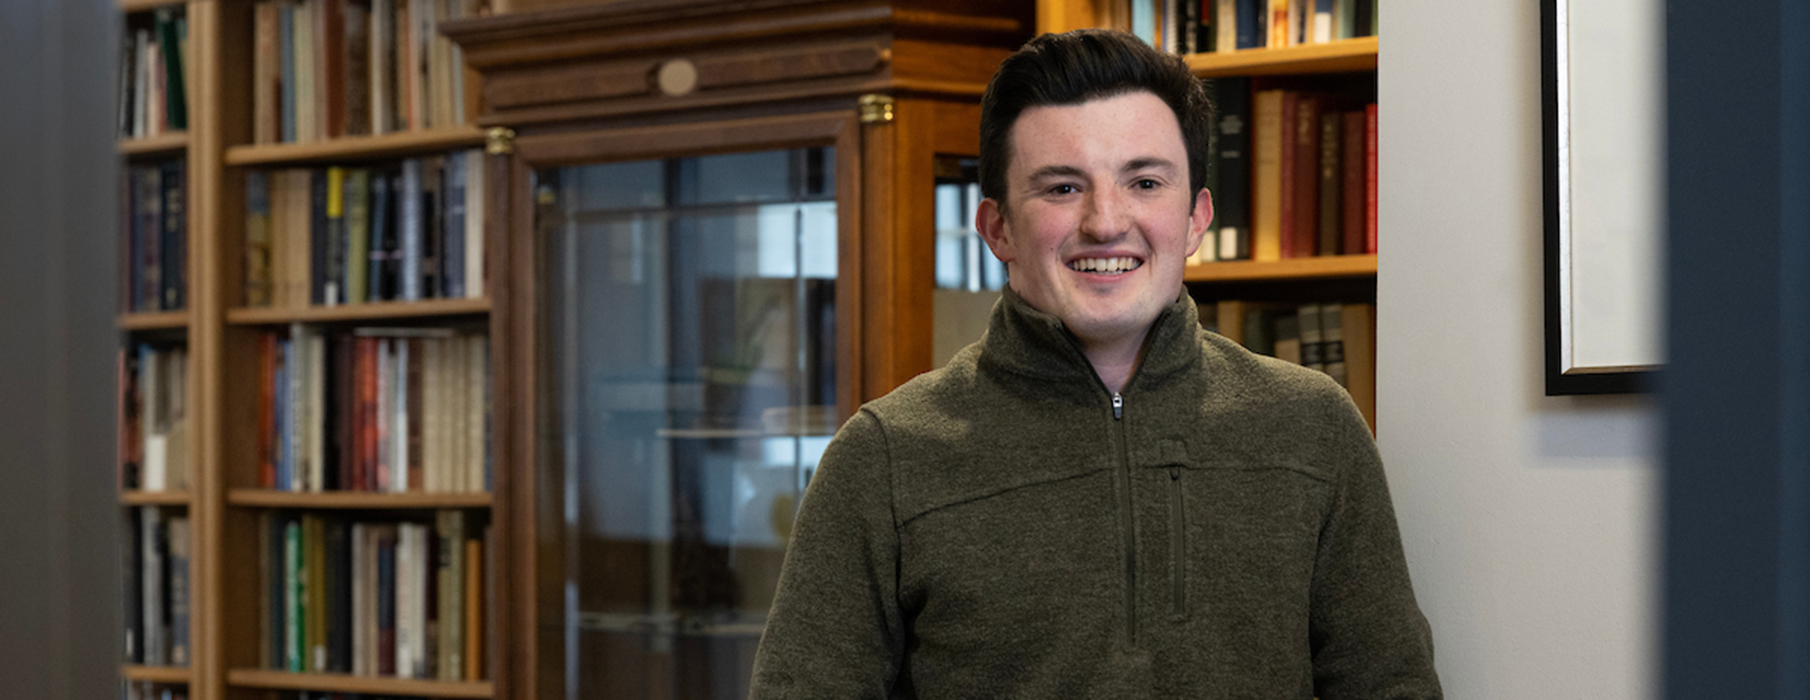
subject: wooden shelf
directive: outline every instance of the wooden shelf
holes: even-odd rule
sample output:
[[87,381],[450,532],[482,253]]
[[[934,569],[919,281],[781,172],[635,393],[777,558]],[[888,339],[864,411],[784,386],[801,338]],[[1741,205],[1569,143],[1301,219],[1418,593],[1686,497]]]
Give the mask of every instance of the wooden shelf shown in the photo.
[[1190,54],[1184,58],[1195,74],[1201,77],[1310,74],[1371,71],[1377,68],[1379,45],[1379,37],[1371,36],[1326,43],[1282,48],[1247,49],[1228,53]]
[[296,322],[335,322],[406,319],[424,317],[487,314],[492,307],[489,298],[473,299],[433,299],[410,302],[380,302],[329,307],[244,307],[227,310],[227,323],[239,325],[266,325]]
[[165,312],[137,312],[120,314],[117,318],[117,326],[122,330],[136,331],[155,330],[183,329],[187,327],[190,316],[186,310]]
[[119,153],[129,157],[183,152],[187,148],[189,140],[187,131],[177,131],[150,137],[138,138],[120,138],[117,147]]
[[168,684],[190,684],[190,669],[186,667],[152,666],[129,664],[124,664],[121,668],[121,675],[123,679],[131,681],[145,681]]
[[121,11],[129,13],[149,11],[168,6],[179,7],[185,5],[185,0],[119,0],[119,6]]
[[1184,274],[1185,282],[1208,283],[1303,280],[1316,279],[1374,277],[1377,272],[1377,255],[1342,255],[1287,259],[1271,262],[1237,261],[1219,262],[1189,265]]
[[189,504],[190,494],[186,491],[170,491],[154,492],[135,490],[125,490],[120,492],[119,499],[122,505],[140,506],[147,505],[184,506]]
[[232,489],[228,495],[228,503],[235,506],[273,508],[318,509],[428,509],[451,508],[486,508],[492,506],[492,495],[488,493],[405,493],[335,492],[295,492],[260,489]]
[[228,671],[227,678],[228,685],[236,687],[288,690],[329,691],[353,693],[418,696],[442,698],[491,698],[494,693],[494,684],[489,681],[444,681],[355,676],[345,674],[295,673],[271,670],[237,669]]
[[227,149],[225,159],[227,165],[279,165],[351,160],[366,160],[477,146],[484,142],[484,134],[475,124],[419,131],[401,132],[377,136],[351,137],[304,143],[263,144],[236,146]]

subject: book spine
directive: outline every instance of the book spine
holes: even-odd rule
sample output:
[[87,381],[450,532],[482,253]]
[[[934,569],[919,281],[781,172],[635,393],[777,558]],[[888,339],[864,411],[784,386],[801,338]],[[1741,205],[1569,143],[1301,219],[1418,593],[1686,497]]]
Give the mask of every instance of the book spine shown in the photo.
[[324,623],[327,649],[325,670],[338,673],[351,673],[352,640],[351,635],[353,618],[351,609],[352,595],[351,543],[348,523],[336,520],[326,524],[325,560],[326,600],[327,606]]
[[1320,132],[1318,226],[1318,255],[1336,255],[1340,253],[1342,219],[1340,210],[1342,173],[1340,167],[1342,124],[1339,113],[1323,112],[1320,118]]
[[1220,109],[1215,122],[1215,132],[1218,137],[1218,189],[1213,191],[1219,248],[1216,257],[1220,260],[1237,260],[1250,258],[1251,165],[1251,132],[1250,87],[1248,78],[1219,79],[1217,95]]
[[1366,237],[1365,253],[1376,254],[1378,250],[1378,220],[1377,216],[1378,204],[1378,117],[1377,104],[1373,103],[1366,106]]
[[1281,258],[1282,244],[1280,216],[1283,210],[1282,174],[1284,133],[1283,120],[1284,93],[1278,89],[1257,92],[1254,97],[1252,132],[1253,152],[1252,207],[1250,213],[1252,225],[1252,259],[1259,261],[1275,261]]
[[270,257],[271,253],[271,225],[270,195],[268,178],[263,171],[250,171],[246,177],[246,228],[244,292],[246,306],[266,307],[271,305]]
[[173,517],[168,522],[169,559],[170,641],[168,661],[171,666],[187,667],[190,662],[190,537],[189,520],[185,517]]
[[146,561],[144,554],[143,514],[131,511],[122,523],[125,546],[120,548],[123,557],[122,568],[125,580],[124,621],[124,659],[127,663],[140,664],[145,662],[144,646],[146,597],[144,590],[144,580]]
[[308,229],[310,272],[308,284],[308,300],[315,305],[328,305],[328,283],[332,271],[329,260],[332,240],[329,225],[329,169],[316,168],[309,171],[309,209],[310,215]]
[[377,631],[377,674],[388,676],[397,675],[397,613],[398,593],[397,558],[398,538],[396,525],[386,525],[379,528],[378,543]]
[[401,264],[399,273],[401,289],[399,297],[407,301],[414,301],[422,299],[423,214],[422,209],[422,162],[416,158],[403,161],[401,173],[402,189],[400,198]]
[[442,220],[444,247],[442,251],[442,263],[440,296],[446,298],[461,298],[465,297],[464,282],[463,253],[466,234],[466,199],[465,164],[467,151],[453,151],[446,159],[444,196],[442,197],[444,213]]
[[141,283],[138,310],[150,311],[159,309],[162,290],[161,244],[163,194],[161,180],[161,169],[154,167],[148,167],[141,170],[140,211],[141,240],[140,251],[146,256],[141,263]]
[[284,580],[285,622],[285,657],[287,669],[292,672],[301,672],[305,670],[304,659],[306,645],[304,631],[305,586],[307,577],[303,556],[302,525],[299,520],[292,519],[286,523]]
[[279,133],[281,142],[290,143],[298,141],[298,132],[296,100],[298,96],[296,62],[297,4],[286,0],[278,0],[278,25],[277,36],[279,56],[280,88],[278,92],[277,116],[280,126]]
[[390,256],[393,214],[392,199],[390,192],[392,179],[386,174],[379,172],[371,179],[370,234],[367,268],[366,292],[368,301],[383,301],[392,299],[392,293],[384,284],[384,270],[389,263]]
[[266,648],[265,668],[283,670],[288,669],[287,642],[288,616],[287,594],[287,517],[265,512],[259,515],[265,561],[264,614],[265,620],[263,644]]
[[1295,139],[1293,207],[1294,257],[1314,257],[1318,252],[1319,228],[1318,212],[1321,151],[1319,145],[1320,125],[1320,99],[1304,96],[1297,101],[1293,131]]
[[346,0],[342,6],[342,81],[344,134],[349,136],[370,135],[370,123],[370,53],[371,44],[369,36],[370,19],[367,0]]
[[466,152],[465,184],[467,194],[465,240],[462,265],[465,273],[464,289],[466,298],[483,298],[485,294],[484,284],[485,270],[485,235],[486,155],[482,149],[474,149]]
[[1365,224],[1366,214],[1365,195],[1366,166],[1365,159],[1366,139],[1363,113],[1354,111],[1341,114],[1341,208],[1341,252],[1345,254],[1361,254],[1365,252]]
[[175,9],[167,6],[158,9],[155,15],[156,28],[165,88],[164,121],[171,130],[186,130],[186,97],[184,64],[180,36],[180,18]]
[[370,210],[370,170],[360,168],[348,173],[345,185],[346,227],[348,237],[345,257],[346,303],[359,304],[369,301]]
[[168,662],[165,652],[168,628],[164,589],[165,577],[164,573],[166,537],[161,510],[155,506],[140,509],[141,521],[140,540],[143,576],[141,581],[143,629],[143,662],[147,665],[164,665]]
[[398,464],[402,465],[405,491],[426,491],[426,456],[424,436],[426,411],[430,408],[425,398],[428,374],[425,370],[427,353],[426,348],[434,340],[412,338],[401,342],[399,372],[401,383],[395,421],[402,433],[398,439]]
[[327,167],[325,178],[326,189],[325,202],[325,228],[326,236],[324,256],[326,266],[321,283],[321,303],[332,306],[346,303],[346,265],[348,238],[345,202],[345,167]]
[[483,540],[474,537],[465,540],[464,573],[464,615],[465,629],[464,634],[463,679],[469,681],[483,680],[485,626],[483,611],[485,570]]

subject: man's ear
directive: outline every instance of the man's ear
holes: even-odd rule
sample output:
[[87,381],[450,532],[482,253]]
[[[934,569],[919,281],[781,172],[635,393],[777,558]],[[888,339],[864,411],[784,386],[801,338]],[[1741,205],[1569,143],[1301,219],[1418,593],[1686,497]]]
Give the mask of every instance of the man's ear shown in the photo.
[[1191,259],[1202,243],[1208,228],[1213,219],[1213,207],[1212,198],[1209,190],[1203,187],[1196,195],[1193,208],[1190,215],[1190,224],[1187,254]]
[[980,204],[976,211],[974,226],[997,258],[1004,263],[1013,263],[1010,228],[1001,205],[994,198],[986,198]]

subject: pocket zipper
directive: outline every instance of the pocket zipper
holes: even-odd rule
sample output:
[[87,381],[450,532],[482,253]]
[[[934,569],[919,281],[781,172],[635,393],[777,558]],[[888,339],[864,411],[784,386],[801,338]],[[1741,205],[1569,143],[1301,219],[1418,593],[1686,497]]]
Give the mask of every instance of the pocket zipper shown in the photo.
[[1186,560],[1184,504],[1181,480],[1181,469],[1178,465],[1169,468],[1171,479],[1170,522],[1171,560],[1173,591],[1172,615],[1179,620],[1186,616],[1186,579],[1185,574]]

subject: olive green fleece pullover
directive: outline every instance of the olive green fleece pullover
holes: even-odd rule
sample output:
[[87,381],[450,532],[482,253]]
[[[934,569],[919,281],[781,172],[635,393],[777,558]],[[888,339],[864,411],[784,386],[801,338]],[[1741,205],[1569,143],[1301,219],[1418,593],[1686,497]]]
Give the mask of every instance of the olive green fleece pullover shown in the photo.
[[754,698],[1319,698],[1326,700],[1440,697],[1429,629],[1415,603],[1380,459],[1365,424],[1345,393],[1325,374],[1257,355],[1198,326],[1194,303],[1184,294],[1155,321],[1138,370],[1119,397],[1108,392],[1059,320],[1032,308],[1008,289],[992,315],[988,334],[946,365],[863,407],[836,435],[807,490],[754,669]]

